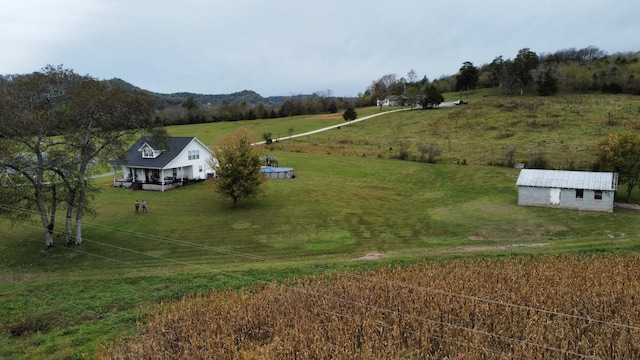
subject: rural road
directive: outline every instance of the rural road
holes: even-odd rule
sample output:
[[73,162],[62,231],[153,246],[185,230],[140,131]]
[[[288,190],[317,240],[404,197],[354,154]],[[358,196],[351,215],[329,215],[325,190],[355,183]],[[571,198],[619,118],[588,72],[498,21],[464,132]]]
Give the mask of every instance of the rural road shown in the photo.
[[[351,124],[363,121],[379,116],[391,113],[403,111],[408,111],[412,108],[403,109],[392,110],[381,112],[351,121],[315,130],[308,132],[272,139],[272,141],[276,142],[310,135],[329,130],[342,127],[343,126],[347,126]],[[445,107],[452,107],[456,106],[454,102],[442,102],[438,107],[442,108]],[[262,141],[251,144],[256,145],[265,144],[265,141]]]
[[[273,142],[283,141],[286,140],[301,137],[310,135],[329,130],[339,128],[343,126],[347,126],[351,124],[363,121],[379,116],[391,113],[403,111],[406,109],[399,109],[397,110],[393,110],[382,112],[367,116],[347,122],[315,130],[303,133],[272,139]],[[265,141],[262,141],[251,144],[256,145],[265,144]]]
[[[405,109],[401,109],[386,111],[367,116],[343,123],[303,133],[272,139],[273,142],[283,141],[291,139],[310,135],[333,129],[339,128],[343,126],[347,126],[355,123],[365,121],[372,118],[392,113],[411,110],[411,108]],[[100,178],[109,176],[113,176],[113,172],[108,173],[100,174],[91,176],[91,178]],[[454,102],[444,102],[439,105],[439,107],[453,107],[455,106]],[[256,145],[265,144],[265,141],[262,141],[251,144]]]

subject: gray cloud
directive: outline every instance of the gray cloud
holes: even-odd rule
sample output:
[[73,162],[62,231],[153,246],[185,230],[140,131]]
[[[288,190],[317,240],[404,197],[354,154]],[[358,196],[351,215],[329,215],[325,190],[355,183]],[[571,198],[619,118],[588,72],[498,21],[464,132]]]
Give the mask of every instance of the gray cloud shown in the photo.
[[20,0],[3,4],[0,13],[0,73],[32,73],[47,64],[63,64],[79,73],[106,79],[118,77],[149,90],[168,93],[182,91],[217,94],[252,89],[265,96],[299,94],[330,90],[337,96],[353,96],[364,91],[371,81],[389,73],[405,76],[410,69],[431,79],[456,73],[464,61],[471,61],[478,66],[490,62],[498,55],[513,59],[519,49],[527,47],[539,53],[550,52],[570,47],[596,46],[610,53],[639,50],[640,23],[633,18],[640,8],[635,0],[604,1],[490,0],[485,2],[461,0],[452,3],[414,0],[397,3],[386,1],[327,0],[321,1],[275,0],[270,1],[248,0],[221,1],[81,0]]

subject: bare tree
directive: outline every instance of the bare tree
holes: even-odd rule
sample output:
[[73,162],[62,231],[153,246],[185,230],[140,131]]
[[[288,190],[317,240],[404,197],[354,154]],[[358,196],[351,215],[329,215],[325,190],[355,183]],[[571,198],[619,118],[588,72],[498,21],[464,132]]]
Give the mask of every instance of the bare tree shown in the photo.
[[417,74],[415,70],[413,69],[411,69],[407,74],[407,78],[410,84],[411,83],[415,83],[417,79]]
[[388,96],[390,92],[390,86],[396,82],[396,74],[386,74],[379,79],[372,82],[372,84],[370,88],[373,95],[377,100],[382,100]]

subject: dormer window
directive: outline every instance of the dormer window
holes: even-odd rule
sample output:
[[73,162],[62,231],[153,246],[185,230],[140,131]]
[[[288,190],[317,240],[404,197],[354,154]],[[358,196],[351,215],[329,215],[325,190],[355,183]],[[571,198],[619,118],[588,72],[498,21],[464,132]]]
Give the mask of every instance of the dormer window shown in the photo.
[[150,145],[145,143],[139,150],[142,154],[142,158],[146,158],[150,159],[158,157],[161,153],[163,151],[159,150],[154,150]]

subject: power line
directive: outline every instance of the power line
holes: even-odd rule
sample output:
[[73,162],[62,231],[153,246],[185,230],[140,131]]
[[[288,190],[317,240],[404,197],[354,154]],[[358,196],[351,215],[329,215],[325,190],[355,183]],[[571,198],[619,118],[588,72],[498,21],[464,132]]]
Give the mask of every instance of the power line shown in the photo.
[[[284,260],[266,256],[252,254],[180,240],[174,239],[167,237],[147,234],[105,225],[85,221],[82,224],[101,229],[113,231],[135,236],[139,238],[147,239],[208,250],[228,255],[232,255],[246,258],[254,260],[259,260],[285,264],[292,264],[299,268],[344,275],[362,280],[370,281],[371,280],[424,291],[427,292],[502,306],[563,317],[633,330],[640,330],[640,326],[637,326],[601,320],[528,306],[495,300],[438,289],[393,281],[389,280],[384,280],[373,277],[349,273],[323,267],[302,264],[301,265],[289,260]],[[167,260],[161,257],[157,257],[146,253],[97,241],[92,241],[103,245],[116,248],[160,259]],[[9,207],[5,205],[0,205],[0,207]]]
[[[386,312],[418,320],[425,321],[429,323],[441,325],[491,337],[509,342],[515,342],[520,344],[579,357],[584,358],[597,359],[597,357],[582,354],[546,345],[543,345],[528,341],[509,337],[490,332],[470,328],[463,326],[413,315],[401,311],[393,310],[359,302],[314,292],[293,286],[285,286],[288,290],[299,292],[307,295],[324,298],[353,305],[357,305],[381,312]],[[212,270],[205,266],[155,255],[148,254],[138,251],[93,240],[87,239],[87,242],[91,242],[155,258],[188,266]],[[3,279],[3,280],[31,289],[36,292],[56,300],[89,312],[101,318],[111,318],[111,316],[99,313],[85,307],[80,306],[36,289],[30,288],[15,281]],[[250,276],[240,275],[223,271],[214,270],[215,272],[231,276],[259,282],[270,285],[269,281],[260,280]],[[127,264],[132,266],[136,266],[136,264],[81,251],[71,248],[65,249],[84,253],[92,256],[96,256],[118,262]],[[156,334],[150,333],[152,335],[178,345],[185,346],[179,342],[161,336]],[[445,341],[458,343],[460,342],[447,338],[440,338]],[[335,312],[343,317],[350,317],[347,315]],[[131,326],[116,320],[119,323],[131,327]],[[478,348],[474,346],[467,344],[467,346]],[[185,345],[195,351],[191,346]]]
[[[303,289],[299,287],[285,286],[290,290],[313,296],[326,298],[336,301],[368,308],[381,312],[387,312],[406,317],[424,321],[434,324],[437,324],[491,337],[505,341],[518,343],[522,345],[532,346],[542,349],[585,358],[598,358],[566,350],[557,348],[520,339],[513,338],[486,331],[470,328],[463,326],[413,315],[400,311],[383,308],[377,306],[327,295]],[[89,239],[85,239],[86,241],[130,252],[179,264],[203,269],[231,276],[253,281],[269,284],[270,282],[251,277],[213,269],[199,264],[194,264],[161,256],[153,255],[127,248]],[[66,248],[69,250],[80,252],[93,256],[99,256],[99,257],[123,263],[133,266],[137,266],[136,264],[106,257],[86,252],[71,248]],[[363,278],[371,280],[368,276]],[[451,340],[444,338],[442,340]],[[372,279],[379,281],[379,279]],[[344,316],[349,315],[340,314]],[[350,274],[344,274],[349,276]]]
[[[344,272],[317,266],[307,265],[299,265],[292,261],[273,258],[265,256],[252,254],[200,244],[170,238],[162,236],[146,234],[120,228],[89,222],[83,222],[83,224],[106,230],[123,233],[141,238],[209,250],[223,254],[233,255],[250,259],[274,262],[285,264],[292,264],[300,268],[324,272],[341,274],[363,280],[369,281],[371,280],[424,291],[437,294],[461,298],[469,300],[513,308],[574,319],[633,330],[640,330],[640,326],[637,326],[601,320],[528,306],[500,301],[438,289],[386,280],[379,279],[374,277],[366,276]],[[92,241],[100,244],[144,255],[163,259],[162,257],[158,257],[141,252],[100,242]],[[0,207],[9,207],[5,205],[0,205]]]
[[[503,302],[436,289],[398,282],[380,279],[373,277],[340,272],[326,268],[303,265],[297,266],[322,271],[327,271],[353,277],[362,280],[383,282],[449,296],[463,298],[503,306],[509,306],[518,309],[538,312],[604,324],[612,326],[618,326],[638,331],[639,327],[587,318],[568,314]],[[454,324],[440,322],[426,318],[416,317],[409,314],[379,307],[329,296],[333,300],[369,307],[376,310],[393,312],[399,315],[413,317],[417,319],[457,328],[499,338],[506,341],[513,341],[553,351],[558,351],[577,356],[589,357],[589,356],[565,350],[498,335],[493,333],[481,331]],[[139,237],[169,242],[171,243],[219,252],[230,255],[244,256],[249,258],[279,262],[284,262],[278,259],[222,249],[173,239],[165,237],[155,236],[97,224],[91,225],[109,230],[121,232]],[[209,267],[154,255],[124,247],[109,244],[84,238],[87,242],[91,242],[105,246],[113,247],[123,251],[127,251],[142,255],[176,263],[205,269],[209,271],[214,270]],[[268,283],[249,276],[244,276],[222,271],[215,271],[231,276]],[[90,253],[83,252],[90,255],[134,266],[135,264]],[[309,294],[320,296],[321,294],[302,291]],[[288,287],[292,290],[301,291],[299,288]],[[82,252],[71,248],[67,249]]]

